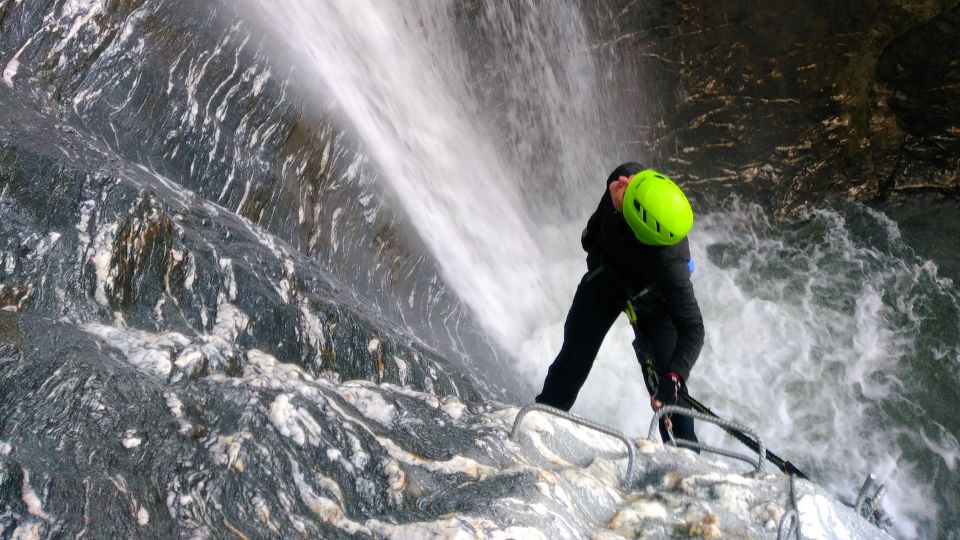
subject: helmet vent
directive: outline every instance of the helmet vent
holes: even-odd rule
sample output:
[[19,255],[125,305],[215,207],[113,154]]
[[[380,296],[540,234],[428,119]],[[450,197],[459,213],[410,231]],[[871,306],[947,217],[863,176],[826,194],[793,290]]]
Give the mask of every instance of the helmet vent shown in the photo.
[[656,230],[659,234],[661,229],[660,224],[657,220],[656,225]]
[[646,209],[643,209],[642,212],[642,221],[646,222],[647,220],[647,214]]

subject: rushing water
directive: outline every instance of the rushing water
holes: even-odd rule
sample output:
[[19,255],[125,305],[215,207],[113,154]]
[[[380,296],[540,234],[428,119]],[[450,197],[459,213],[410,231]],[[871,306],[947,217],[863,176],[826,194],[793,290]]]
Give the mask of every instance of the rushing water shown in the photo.
[[[575,6],[553,9],[551,2],[519,2],[513,8],[500,2],[481,2],[462,12],[447,3],[405,0],[388,4],[367,0],[335,0],[324,2],[256,3],[255,11],[274,28],[282,28],[282,47],[288,49],[310,100],[330,96],[382,168],[387,184],[403,204],[418,231],[439,260],[447,280],[494,334],[512,347],[539,324],[539,315],[558,293],[550,280],[544,279],[545,269],[572,249],[574,243],[548,234],[558,225],[584,213],[600,190],[596,173],[609,165],[598,150],[600,128],[593,65],[588,53],[586,35]],[[469,17],[477,23],[471,27],[491,47],[482,60],[469,56],[455,22],[458,17]]]
[[[464,12],[440,2],[406,0],[387,4],[366,0],[332,0],[325,2],[285,2],[283,10],[266,1],[253,5],[269,26],[283,29],[281,39],[311,96],[330,96],[385,172],[384,176],[440,263],[447,280],[495,336],[514,352],[518,369],[537,388],[559,345],[566,308],[584,266],[577,242],[585,217],[602,191],[602,180],[618,159],[612,118],[599,101],[600,60],[588,56],[588,37],[574,2],[557,9],[553,2],[478,2]],[[883,214],[860,205],[843,204],[790,225],[770,225],[759,208],[744,206],[701,216],[691,239],[697,269],[693,277],[707,325],[707,342],[691,380],[691,391],[722,413],[755,427],[773,449],[849,499],[868,472],[874,472],[890,487],[887,502],[901,537],[933,535],[934,527],[957,523],[959,427],[955,415],[958,380],[958,299],[955,284],[939,275],[936,263],[916,255],[904,241],[896,224]],[[622,320],[611,332],[574,411],[637,434],[645,433],[651,415],[629,345],[630,331]],[[473,33],[458,33],[457,17],[474,17]],[[722,444],[722,434],[701,427],[706,440]]]

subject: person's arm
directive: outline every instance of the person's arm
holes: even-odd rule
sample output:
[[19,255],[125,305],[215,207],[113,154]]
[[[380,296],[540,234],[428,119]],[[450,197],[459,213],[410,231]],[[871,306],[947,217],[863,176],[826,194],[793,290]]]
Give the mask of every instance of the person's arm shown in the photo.
[[688,379],[690,372],[698,357],[703,346],[705,333],[702,317],[690,277],[689,262],[689,251],[685,249],[670,249],[659,264],[657,280],[669,314],[677,331],[677,343],[673,356],[667,365],[661,368],[665,372],[673,372],[679,375],[684,382]]

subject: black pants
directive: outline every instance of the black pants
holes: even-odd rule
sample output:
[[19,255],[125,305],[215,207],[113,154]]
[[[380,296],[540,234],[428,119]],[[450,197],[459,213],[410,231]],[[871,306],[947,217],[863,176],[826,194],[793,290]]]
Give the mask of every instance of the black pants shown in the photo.
[[[560,351],[548,370],[542,391],[535,401],[566,411],[571,408],[591,369],[597,353],[608,330],[626,307],[623,294],[602,272],[590,279],[587,274],[580,282],[564,325],[564,340]],[[646,377],[645,363],[651,361],[655,364],[665,365],[672,356],[676,345],[677,332],[669,317],[639,319],[635,328],[636,338],[633,344]],[[692,418],[675,414],[672,420],[674,438],[697,441]],[[659,425],[663,440],[669,440],[664,420]]]

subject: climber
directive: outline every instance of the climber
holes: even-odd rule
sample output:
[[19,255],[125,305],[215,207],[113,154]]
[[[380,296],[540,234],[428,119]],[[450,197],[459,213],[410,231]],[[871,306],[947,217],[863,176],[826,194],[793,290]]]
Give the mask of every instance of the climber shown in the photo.
[[[693,213],[687,198],[676,184],[662,174],[631,162],[618,166],[607,179],[607,189],[581,236],[581,243],[587,254],[587,271],[579,284],[564,325],[563,346],[547,372],[542,391],[535,401],[564,410],[570,409],[588,375],[604,337],[620,313],[627,310],[635,335],[633,346],[641,365],[654,410],[668,404],[676,404],[679,395],[687,395],[686,381],[703,345],[704,326],[690,277],[692,271],[687,234],[693,224]],[[674,438],[697,442],[692,418],[675,414],[671,420]],[[659,424],[663,441],[669,440],[667,430],[668,420],[665,416]]]

